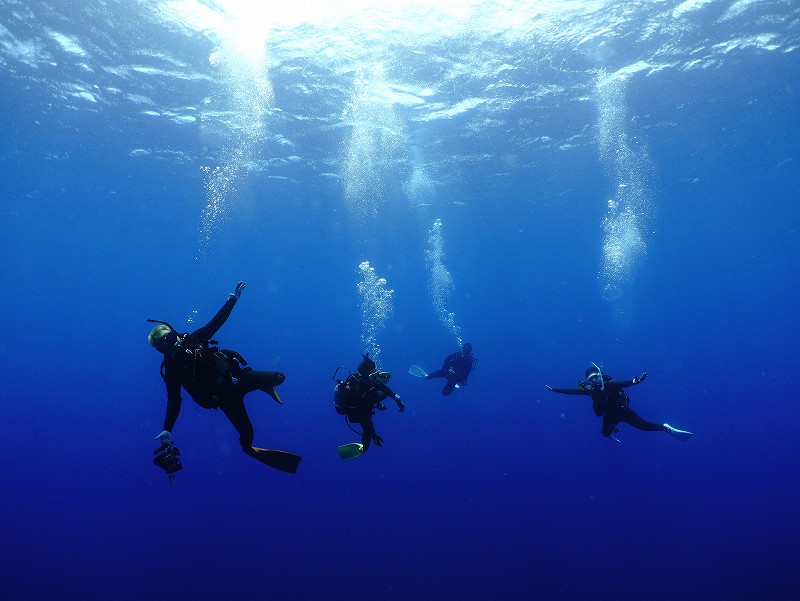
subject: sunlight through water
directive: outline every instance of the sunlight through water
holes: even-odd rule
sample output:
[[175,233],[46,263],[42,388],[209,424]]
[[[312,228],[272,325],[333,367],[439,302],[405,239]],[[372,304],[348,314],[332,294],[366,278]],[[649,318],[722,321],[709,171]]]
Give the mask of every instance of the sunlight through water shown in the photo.
[[352,213],[361,220],[373,218],[377,215],[377,209],[386,195],[385,180],[392,167],[392,162],[400,152],[404,155],[407,136],[404,125],[397,115],[393,104],[388,96],[382,65],[375,65],[357,76],[353,86],[353,93],[344,110],[343,120],[351,126],[351,132],[345,144],[343,164],[343,178],[344,196]]
[[228,123],[228,133],[219,152],[220,164],[212,167],[207,165],[201,168],[205,177],[206,203],[203,211],[200,232],[200,251],[204,256],[213,246],[214,235],[224,221],[235,209],[234,202],[238,184],[246,174],[248,163],[256,157],[266,132],[265,114],[274,100],[274,92],[268,73],[267,38],[268,28],[265,21],[253,18],[246,3],[232,4],[226,18],[218,22],[216,39],[217,43],[208,61],[220,76],[217,82],[217,98],[210,99],[209,103]]
[[435,196],[435,185],[428,173],[428,169],[424,164],[422,160],[422,151],[417,147],[410,148],[411,162],[411,172],[409,178],[403,185],[404,192],[412,208],[416,210],[420,210],[426,206],[430,206]]

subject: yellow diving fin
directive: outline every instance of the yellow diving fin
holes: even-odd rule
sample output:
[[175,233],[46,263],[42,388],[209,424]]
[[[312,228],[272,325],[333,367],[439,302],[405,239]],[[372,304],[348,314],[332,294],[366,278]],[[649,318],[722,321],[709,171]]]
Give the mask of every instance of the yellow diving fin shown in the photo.
[[350,443],[338,447],[338,451],[341,458],[344,459],[354,458],[359,456],[365,452],[363,444],[359,443]]

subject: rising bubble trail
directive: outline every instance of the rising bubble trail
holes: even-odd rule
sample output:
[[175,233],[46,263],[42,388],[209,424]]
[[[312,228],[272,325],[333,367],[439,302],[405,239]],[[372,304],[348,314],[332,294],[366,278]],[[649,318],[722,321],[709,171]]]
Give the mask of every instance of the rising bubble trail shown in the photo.
[[454,313],[447,310],[447,304],[452,294],[453,288],[453,278],[443,263],[444,255],[444,243],[442,231],[443,227],[441,220],[437,219],[429,232],[428,245],[426,252],[426,259],[430,273],[429,288],[435,310],[442,324],[453,334],[459,347],[462,345],[461,328],[456,324]]
[[647,180],[651,170],[646,147],[627,133],[626,78],[622,73],[609,74],[602,74],[598,80],[596,92],[598,110],[599,146],[601,160],[616,188],[614,197],[608,200],[607,212],[603,222],[604,233],[602,266],[600,272],[604,298],[610,301],[620,300],[634,278],[637,267],[646,254],[647,248],[644,234],[650,218],[650,203],[647,191]]
[[394,309],[392,302],[394,291],[387,288],[387,281],[377,276],[374,268],[370,266],[369,262],[364,261],[358,267],[361,279],[357,286],[358,291],[362,299],[362,333],[361,338],[364,347],[378,366],[379,365],[380,347],[377,338]]

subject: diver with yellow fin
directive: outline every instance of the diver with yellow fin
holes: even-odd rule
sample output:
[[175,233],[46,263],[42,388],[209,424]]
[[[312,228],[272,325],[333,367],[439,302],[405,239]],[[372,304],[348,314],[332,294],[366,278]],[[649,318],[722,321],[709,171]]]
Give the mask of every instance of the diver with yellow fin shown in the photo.
[[165,382],[167,391],[167,405],[163,431],[155,437],[162,445],[156,452],[155,464],[166,471],[171,480],[173,474],[182,467],[172,440],[172,431],[181,410],[181,387],[185,389],[196,403],[204,408],[221,409],[239,434],[239,441],[245,453],[270,467],[294,474],[302,457],[283,451],[253,447],[254,430],[244,404],[244,395],[255,390],[264,391],[278,403],[283,404],[275,389],[286,379],[284,373],[269,371],[254,371],[237,351],[220,349],[212,338],[227,320],[247,284],[239,282],[225,303],[209,323],[191,333],[180,334],[166,322],[149,319],[150,322],[157,323],[148,336],[149,343],[165,356],[161,363],[161,375]]
[[[395,401],[400,412],[404,411],[405,407],[399,396],[386,385],[391,376],[390,372],[378,371],[375,363],[367,353],[359,365],[356,373],[352,373],[344,380],[338,380],[334,392],[334,406],[337,413],[344,416],[349,428],[362,437],[362,443],[351,443],[339,446],[338,451],[342,459],[356,458],[366,452],[373,441],[378,446],[383,446],[383,440],[375,431],[372,418],[375,409],[383,411],[387,409],[382,401],[388,397]],[[359,423],[362,428],[361,434],[351,424]],[[333,375],[335,380],[341,365]]]

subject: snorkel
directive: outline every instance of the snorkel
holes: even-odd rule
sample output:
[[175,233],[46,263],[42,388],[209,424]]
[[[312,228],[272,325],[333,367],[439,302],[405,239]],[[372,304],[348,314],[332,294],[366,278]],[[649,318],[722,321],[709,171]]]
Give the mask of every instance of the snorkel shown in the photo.
[[150,319],[146,319],[147,322],[159,324],[167,326],[170,330],[177,331],[173,326],[167,322],[162,320]]
[[596,363],[592,362],[591,363],[597,370],[600,380],[600,390],[604,392],[604,379],[602,371]]

